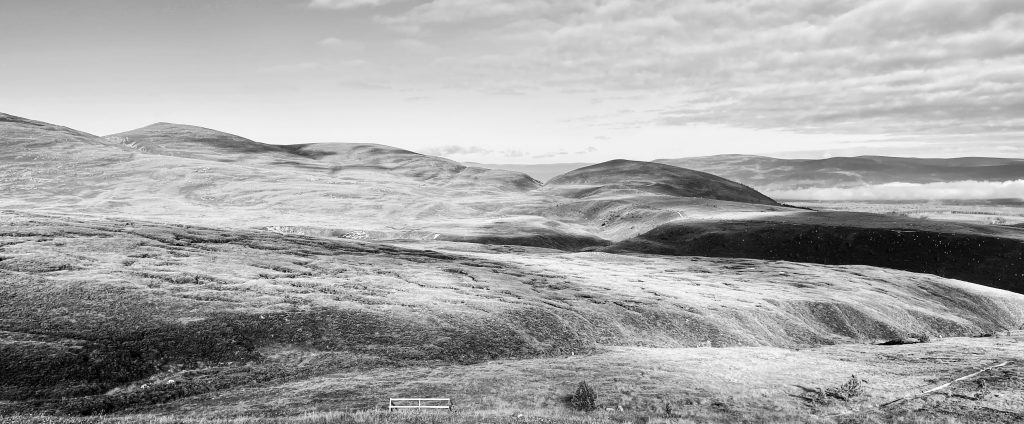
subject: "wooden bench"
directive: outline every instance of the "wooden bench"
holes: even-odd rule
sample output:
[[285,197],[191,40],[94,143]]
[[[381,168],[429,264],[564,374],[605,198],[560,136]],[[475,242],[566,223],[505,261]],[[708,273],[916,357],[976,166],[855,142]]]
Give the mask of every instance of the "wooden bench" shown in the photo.
[[389,398],[389,410],[404,409],[444,409],[453,410],[454,406],[450,398]]

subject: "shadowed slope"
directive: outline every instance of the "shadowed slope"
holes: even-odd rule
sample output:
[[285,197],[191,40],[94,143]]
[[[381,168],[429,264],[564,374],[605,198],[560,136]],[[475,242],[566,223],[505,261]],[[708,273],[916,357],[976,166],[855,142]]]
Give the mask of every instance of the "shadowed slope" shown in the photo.
[[782,260],[826,264],[859,264],[926,273],[968,281],[1018,293],[1024,293],[1024,231],[1016,228],[942,222],[860,213],[817,212],[763,217],[748,219],[690,222],[681,221],[663,225],[639,236],[612,246],[608,251]]
[[565,196],[578,197],[588,197],[611,190],[632,190],[656,194],[683,197],[695,197],[731,201],[772,205],[778,205],[775,201],[752,189],[741,184],[710,174],[663,164],[622,160],[615,160],[581,168],[553,178],[547,183],[548,187],[560,188],[559,192]]

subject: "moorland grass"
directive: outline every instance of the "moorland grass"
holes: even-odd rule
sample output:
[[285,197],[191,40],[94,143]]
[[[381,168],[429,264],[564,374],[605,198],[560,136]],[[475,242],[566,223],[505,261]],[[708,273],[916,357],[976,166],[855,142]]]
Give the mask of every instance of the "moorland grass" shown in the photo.
[[[947,335],[997,330],[1004,322],[1020,325],[1020,300],[927,276],[864,270],[823,269],[805,265],[691,258],[662,259],[600,254],[470,254],[302,236],[132,221],[1,213],[2,262],[17,265],[0,269],[0,401],[0,413],[106,414],[154,408],[246,387],[268,387],[336,373],[404,376],[415,367],[454,367],[496,360],[539,358],[577,358],[610,346],[806,346],[924,331]],[[646,410],[661,406],[624,388],[623,397]],[[356,405],[368,406],[381,396],[346,392]],[[547,407],[547,400],[527,397],[521,403]],[[850,290],[844,301],[834,300],[836,289]]]

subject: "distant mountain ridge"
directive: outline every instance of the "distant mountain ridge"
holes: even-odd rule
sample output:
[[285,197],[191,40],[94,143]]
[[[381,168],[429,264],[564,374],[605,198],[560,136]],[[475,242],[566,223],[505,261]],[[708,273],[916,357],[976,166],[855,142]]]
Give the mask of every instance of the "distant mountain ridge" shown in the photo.
[[659,159],[654,162],[704,171],[743,183],[761,190],[770,191],[790,190],[806,188],[842,188],[899,182],[920,184],[971,180],[978,181],[1009,181],[1024,179],[1024,159],[979,157],[941,158],[919,158],[876,156],[836,157],[821,159],[780,159],[762,156],[740,155],[719,155],[714,156],[672,159]]
[[509,171],[470,167],[445,158],[425,155],[394,147],[367,143],[325,143],[282,145],[265,144],[231,134],[196,126],[166,123],[158,123],[137,129],[107,136],[106,139],[146,153],[231,163],[280,167],[292,167],[334,173],[344,170],[373,169],[438,183],[491,185],[503,189],[530,190],[541,184],[528,175]]
[[[708,173],[746,185],[763,192],[772,192],[813,188],[846,188],[899,182],[920,184],[961,181],[1011,181],[1024,179],[1024,159],[987,157],[925,158],[876,156],[836,157],[820,159],[783,159],[753,155],[726,154],[711,156],[653,160],[654,162]],[[560,174],[589,165],[584,163],[518,164],[490,164],[474,163],[474,166],[502,169],[527,173],[542,181],[548,180]]]
[[498,169],[525,173],[542,182],[547,182],[553,178],[571,171],[577,169],[592,165],[594,163],[564,163],[542,164],[487,164],[472,162],[464,162],[465,165],[493,169]]
[[745,214],[789,210],[758,194],[746,197],[733,195],[739,185],[710,175],[659,164],[637,162],[618,171],[606,170],[612,178],[585,197],[568,193],[580,187],[548,189],[525,173],[468,166],[451,160],[384,145],[361,143],[320,143],[270,145],[208,128],[162,122],[101,138],[62,127],[8,116],[0,123],[0,137],[5,145],[20,147],[0,150],[0,190],[9,195],[0,200],[0,208],[20,208],[132,217],[284,229],[288,231],[336,234],[372,234],[377,238],[405,237],[579,249],[606,245],[635,235],[683,215],[717,214],[724,210]]

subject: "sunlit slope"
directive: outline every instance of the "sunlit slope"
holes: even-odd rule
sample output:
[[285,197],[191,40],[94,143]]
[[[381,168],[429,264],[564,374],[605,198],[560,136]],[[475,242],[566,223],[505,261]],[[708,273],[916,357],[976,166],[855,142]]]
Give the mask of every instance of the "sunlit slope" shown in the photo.
[[260,143],[231,134],[205,128],[179,124],[160,123],[130,131],[107,136],[108,140],[120,142],[131,148],[152,154],[226,162],[293,170],[314,175],[372,177],[373,173],[438,186],[450,186],[497,190],[528,190],[538,187],[539,183],[523,173],[469,167],[444,158],[430,156],[388,146],[363,143],[331,143],[284,145],[272,145]]
[[110,167],[132,158],[134,154],[93,135],[67,128],[0,113],[0,194],[0,201],[7,205],[31,206],[42,202],[52,205],[73,206],[81,200],[101,195],[103,187],[83,187],[82,182],[101,181],[108,177]]
[[[433,250],[244,230],[170,225],[119,219],[77,219],[7,212],[0,214],[0,335],[0,366],[4,375],[0,395],[9,400],[49,399],[53,408],[92,408],[97,402],[116,411],[120,402],[136,402],[157,390],[169,390],[167,399],[242,385],[359,367],[408,365],[425,361],[460,363],[585,352],[603,345],[673,347],[698,346],[801,346],[904,336],[915,333],[959,335],[993,331],[1024,323],[1024,296],[933,276],[865,267],[837,267],[751,260],[655,257],[480,247],[461,251],[439,245]],[[180,380],[182,386],[141,387],[155,373]]]
[[108,141],[120,143],[129,148],[146,153],[225,162],[257,162],[256,159],[262,158],[266,161],[283,160],[288,157],[288,152],[279,146],[260,143],[235,135],[202,127],[168,123],[157,123],[145,127],[104,137]]
[[428,236],[440,232],[457,236],[486,224],[489,217],[509,215],[502,210],[509,205],[521,210],[533,200],[516,197],[537,182],[522,174],[465,167],[441,158],[434,158],[386,146],[366,145],[328,145],[272,146],[203,128],[163,123],[104,139],[66,128],[5,115],[0,124],[3,160],[0,164],[0,189],[7,195],[0,198],[0,207],[155,218],[179,222],[209,222],[234,226],[306,225],[355,230],[397,230],[422,229]]

